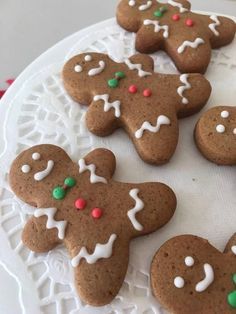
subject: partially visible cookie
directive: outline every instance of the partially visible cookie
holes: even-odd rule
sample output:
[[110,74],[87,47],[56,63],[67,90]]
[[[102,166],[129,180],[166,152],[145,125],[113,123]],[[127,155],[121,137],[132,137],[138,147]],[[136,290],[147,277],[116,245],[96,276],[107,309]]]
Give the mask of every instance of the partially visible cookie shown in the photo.
[[170,56],[180,72],[193,72],[204,73],[208,66],[211,56],[211,49],[221,47],[227,45],[234,39],[236,28],[236,23],[232,20],[222,16],[192,13],[190,1],[180,0],[175,1],[171,0],[164,4],[154,0],[121,0],[117,9],[117,20],[120,26],[131,32],[136,32],[136,50],[142,53],[152,53],[156,51],[163,50]]
[[218,106],[220,107],[215,107],[204,113],[198,122],[195,129],[195,138],[196,144],[202,154],[209,160],[217,164],[222,165],[236,165],[236,107],[222,106]]
[[153,259],[151,267],[151,282],[153,294],[164,307],[172,314],[231,314],[236,313],[236,233],[228,243],[223,254],[215,248],[206,240],[196,236],[186,235],[175,237],[165,243],[158,251]]

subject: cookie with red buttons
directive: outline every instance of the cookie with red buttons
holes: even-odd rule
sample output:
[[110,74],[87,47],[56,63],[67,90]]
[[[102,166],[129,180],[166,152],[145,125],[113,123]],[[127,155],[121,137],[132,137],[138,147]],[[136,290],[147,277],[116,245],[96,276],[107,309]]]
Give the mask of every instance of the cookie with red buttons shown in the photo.
[[236,235],[235,233],[226,246],[224,253],[219,251],[206,240],[197,236],[189,235],[178,236],[171,239],[161,246],[153,259],[151,266],[151,282],[152,290],[154,295],[165,309],[174,314],[188,314],[192,313],[211,314],[233,314],[236,310]]
[[98,136],[108,136],[118,128],[123,128],[132,140],[139,155],[145,162],[157,165],[167,163],[174,154],[178,141],[179,128],[178,123],[178,118],[189,116],[199,111],[206,104],[211,93],[210,83],[200,74],[170,75],[155,73],[153,59],[147,55],[135,55],[121,63],[115,62],[105,54],[97,53],[76,55],[66,63],[63,70],[63,77],[64,85],[68,93],[76,102],[89,106],[86,116],[87,127],[92,133]]
[[119,25],[128,31],[137,33],[136,38],[136,49],[142,53],[152,53],[163,49],[171,58],[180,72],[197,73],[205,73],[210,61],[212,48],[218,48],[226,45],[232,42],[234,38],[236,29],[236,23],[232,20],[223,16],[198,14],[191,11],[191,5],[189,1],[183,0],[169,0],[166,4],[160,3],[155,0],[121,0],[117,9],[117,20]]
[[161,183],[152,183],[132,184],[117,182],[112,179],[116,166],[115,157],[111,151],[104,149],[96,149],[75,164],[61,147],[50,145],[39,145],[22,152],[15,160],[11,167],[9,177],[12,190],[23,202],[35,207],[34,215],[25,225],[22,236],[23,243],[34,252],[47,252],[62,242],[66,247],[71,258],[71,263],[74,268],[76,288],[81,299],[88,304],[95,306],[101,306],[109,303],[117,294],[123,283],[127,270],[129,259],[129,242],[134,238],[148,234],[164,226],[172,217],[176,208],[176,198],[174,192],[167,186]]
[[197,124],[195,130],[195,141],[198,148],[201,153],[209,160],[219,165],[236,165],[236,107],[223,106],[219,106],[210,109],[202,115]]

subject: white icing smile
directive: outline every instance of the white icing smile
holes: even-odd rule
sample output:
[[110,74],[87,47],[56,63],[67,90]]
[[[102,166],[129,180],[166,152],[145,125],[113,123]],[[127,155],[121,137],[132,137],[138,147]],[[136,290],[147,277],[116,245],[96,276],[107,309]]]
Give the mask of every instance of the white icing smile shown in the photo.
[[43,170],[39,172],[35,173],[34,178],[36,181],[40,181],[47,177],[52,171],[54,166],[54,162],[53,160],[49,160],[47,163],[47,167]]
[[95,76],[103,72],[105,68],[105,62],[103,61],[99,61],[99,67],[91,69],[88,73],[89,76]]
[[139,6],[139,10],[142,11],[148,10],[152,5],[152,1],[150,0],[151,1],[147,1],[147,3]]
[[112,234],[109,239],[107,243],[103,244],[97,243],[95,247],[94,252],[91,254],[89,254],[86,247],[82,247],[77,255],[72,259],[71,263],[73,267],[77,267],[80,263],[81,259],[85,258],[88,264],[93,264],[97,262],[97,260],[104,258],[110,258],[112,254],[113,246],[115,239],[116,241],[117,236],[116,234]]
[[214,280],[214,271],[211,265],[206,263],[204,266],[205,278],[196,285],[195,290],[198,292],[202,292],[206,290],[212,283]]

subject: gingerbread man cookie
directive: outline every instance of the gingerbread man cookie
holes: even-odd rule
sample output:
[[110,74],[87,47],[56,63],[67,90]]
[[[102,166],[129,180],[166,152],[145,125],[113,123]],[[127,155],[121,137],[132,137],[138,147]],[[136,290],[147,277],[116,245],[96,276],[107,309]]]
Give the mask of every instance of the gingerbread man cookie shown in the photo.
[[205,112],[198,122],[195,129],[195,141],[197,146],[202,154],[209,160],[219,165],[236,165],[236,107],[223,106],[219,106],[211,109]]
[[141,158],[146,162],[157,165],[168,162],[174,153],[178,142],[178,118],[189,116],[201,110],[208,100],[211,92],[211,85],[201,74],[166,75],[153,72],[154,64],[152,58],[146,55],[136,55],[122,63],[116,63],[106,55],[98,53],[77,55],[67,62],[63,70],[63,79],[66,90],[75,101],[89,106],[86,117],[88,129],[97,136],[106,136],[112,133],[116,128],[123,128],[131,138]]
[[169,0],[167,4],[162,4],[155,0],[121,0],[117,10],[117,20],[120,26],[131,32],[136,32],[136,49],[142,53],[152,53],[159,50],[164,50],[172,59],[178,69],[181,73],[188,72],[205,73],[211,58],[211,49],[224,46],[232,42],[235,35],[236,25],[234,21],[225,17],[219,17],[214,14],[210,16],[194,13],[190,11],[191,5],[187,0],[179,0],[175,1]]
[[12,189],[21,200],[35,207],[34,217],[29,220],[24,228],[22,238],[25,245],[35,252],[46,252],[63,242],[71,257],[71,262],[75,272],[75,284],[81,299],[85,302],[94,306],[101,306],[107,304],[117,295],[125,277],[129,260],[129,243],[132,238],[148,234],[160,228],[170,220],[176,208],[176,197],[172,190],[164,184],[156,183],[131,184],[118,182],[111,180],[116,166],[115,156],[107,149],[97,149],[88,154],[84,159],[79,160],[78,164],[71,161],[68,155],[61,148],[51,145],[40,145],[31,148],[21,153],[12,164],[9,177]]
[[212,246],[207,240],[191,235],[185,235],[176,237],[166,242],[159,250],[156,254],[152,262],[151,269],[151,283],[153,292],[155,296],[159,301],[170,313],[177,314],[188,314],[192,313],[201,314],[226,314],[235,313],[236,309],[236,234],[233,235],[226,248],[223,254]]

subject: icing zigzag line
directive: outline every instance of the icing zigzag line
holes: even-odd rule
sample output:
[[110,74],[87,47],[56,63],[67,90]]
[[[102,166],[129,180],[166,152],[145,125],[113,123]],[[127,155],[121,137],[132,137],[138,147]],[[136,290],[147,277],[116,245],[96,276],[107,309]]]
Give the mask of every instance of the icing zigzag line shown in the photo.
[[101,182],[105,184],[107,184],[107,180],[103,177],[96,175],[95,170],[96,172],[96,166],[94,164],[86,165],[85,161],[84,159],[80,159],[78,163],[79,165],[79,172],[80,174],[86,171],[86,170],[90,171],[90,181],[92,184],[95,183]]
[[179,46],[178,50],[177,50],[179,54],[183,53],[187,47],[190,47],[195,49],[199,47],[198,46],[205,43],[205,41],[201,38],[196,38],[193,42],[189,41],[184,41],[182,45],[180,46]]
[[170,123],[171,123],[169,118],[163,115],[160,115],[157,119],[157,121],[156,126],[153,126],[148,122],[147,121],[143,123],[141,128],[140,129],[136,131],[135,136],[138,140],[139,139],[143,136],[143,132],[146,130],[147,130],[153,133],[157,133],[160,129],[162,125],[170,125]]
[[180,86],[177,90],[177,91],[181,98],[182,96],[182,102],[183,104],[187,104],[189,103],[188,99],[183,96],[183,93],[187,90],[191,89],[191,86],[189,82],[188,81],[189,76],[188,74],[184,74],[180,76],[180,81],[184,84],[185,84],[184,86]]
[[136,230],[141,231],[143,230],[143,226],[138,222],[136,218],[136,214],[144,208],[144,204],[142,200],[138,197],[139,189],[132,189],[129,193],[129,195],[133,198],[135,202],[135,206],[131,209],[129,210],[127,214],[133,226]]

